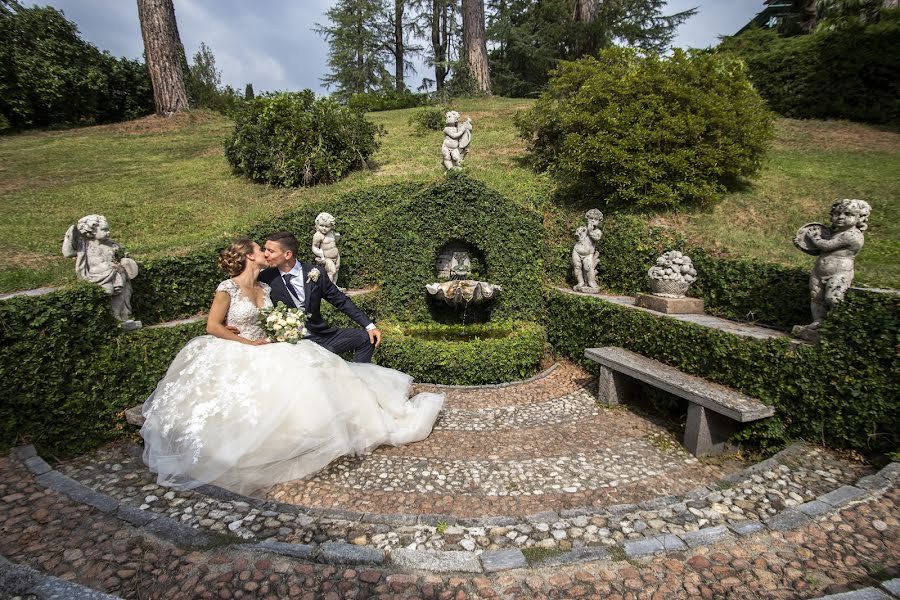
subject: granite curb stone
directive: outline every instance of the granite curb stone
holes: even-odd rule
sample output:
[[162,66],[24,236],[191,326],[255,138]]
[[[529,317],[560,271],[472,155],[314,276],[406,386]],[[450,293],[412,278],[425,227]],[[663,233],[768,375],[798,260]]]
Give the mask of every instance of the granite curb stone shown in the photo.
[[752,535],[766,529],[766,527],[763,523],[756,521],[741,521],[743,522],[730,523],[729,528],[738,535],[743,537]]
[[862,499],[867,496],[866,491],[854,486],[846,485],[820,496],[818,500],[827,504],[835,508],[846,504],[853,501]]
[[728,529],[725,525],[717,525],[719,526],[710,527],[687,533],[679,534],[679,537],[691,548],[695,548],[701,546],[713,544],[730,537]]
[[34,595],[41,600],[121,600],[118,596],[111,595],[88,588],[79,584],[63,580],[56,577],[45,575],[29,566],[12,563],[0,555],[0,592],[14,596]]
[[270,540],[266,540],[253,545],[257,548],[282,555],[288,556],[301,559],[310,559],[314,557],[319,549],[316,546],[304,544],[295,544]]
[[765,524],[773,531],[784,531],[796,528],[811,521],[808,515],[796,509],[787,509],[772,516],[765,520]]
[[465,551],[448,551],[414,550],[399,548],[390,552],[391,562],[400,568],[423,570],[438,573],[462,572],[475,573],[482,573],[482,567],[478,557],[473,553]]
[[40,456],[33,456],[24,460],[24,464],[29,471],[36,475],[41,475],[50,472],[52,469]]
[[623,543],[623,547],[626,557],[631,558],[636,558],[656,554],[673,550],[683,550],[687,548],[686,544],[679,536],[672,534],[668,534],[634,540]]
[[589,546],[574,549],[570,551],[535,562],[530,566],[538,568],[566,565],[592,561],[610,560],[611,555],[608,549],[602,546]]
[[833,510],[832,506],[819,500],[814,500],[800,505],[796,507],[799,511],[812,518],[826,514]]
[[213,545],[216,541],[217,537],[209,534],[202,530],[193,528],[182,524],[168,517],[159,517],[150,522],[142,528],[145,531],[170,542],[178,546],[187,547],[205,547]]
[[35,446],[30,444],[16,447],[12,449],[12,456],[21,461],[25,461],[30,458],[37,456],[37,452]]
[[891,593],[895,595],[900,596],[900,578],[896,578],[886,581],[882,582],[882,587]]
[[136,508],[131,506],[120,504],[116,512],[118,518],[138,527],[142,527],[159,518],[158,514]]
[[91,506],[105,513],[113,512],[118,508],[119,502],[108,495],[99,493],[88,487],[54,470],[38,475],[34,478],[39,484],[68,496],[74,500]]
[[891,600],[889,596],[878,590],[871,587],[867,587],[858,590],[830,595],[816,598],[815,600]]
[[480,557],[483,568],[486,573],[490,573],[526,567],[527,562],[523,553],[518,549],[503,549],[505,550],[485,551]]
[[385,562],[385,552],[382,550],[340,542],[326,542],[320,546],[319,558],[324,562],[334,564],[381,564]]

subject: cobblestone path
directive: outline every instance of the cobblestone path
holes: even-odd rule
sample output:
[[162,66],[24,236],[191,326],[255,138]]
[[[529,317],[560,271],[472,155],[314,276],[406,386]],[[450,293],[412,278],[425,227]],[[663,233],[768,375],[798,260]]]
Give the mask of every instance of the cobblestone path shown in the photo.
[[880,497],[852,506],[786,533],[769,532],[712,546],[645,559],[607,560],[554,568],[517,569],[500,574],[472,576],[424,574],[390,569],[316,564],[260,552],[247,552],[238,544],[190,551],[161,541],[87,505],[77,503],[37,484],[31,474],[12,458],[0,458],[0,555],[44,573],[126,598],[328,598],[426,598],[463,600],[470,598],[600,598],[621,600],[689,598],[778,599],[807,598],[862,587],[897,575],[900,570],[900,524],[897,519],[900,492],[894,487]]

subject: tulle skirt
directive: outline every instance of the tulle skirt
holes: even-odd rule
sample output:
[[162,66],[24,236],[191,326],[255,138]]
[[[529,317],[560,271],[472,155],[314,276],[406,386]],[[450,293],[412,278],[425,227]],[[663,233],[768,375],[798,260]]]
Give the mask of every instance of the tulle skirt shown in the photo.
[[191,340],[179,353],[143,407],[144,462],[158,475],[159,484],[186,489],[208,482],[242,494],[312,474],[342,455],[367,453],[381,444],[400,445],[427,438],[445,399],[442,394],[422,393],[408,399],[412,378],[402,372],[370,364],[349,363],[307,339],[294,345],[282,343],[254,346],[205,335]]

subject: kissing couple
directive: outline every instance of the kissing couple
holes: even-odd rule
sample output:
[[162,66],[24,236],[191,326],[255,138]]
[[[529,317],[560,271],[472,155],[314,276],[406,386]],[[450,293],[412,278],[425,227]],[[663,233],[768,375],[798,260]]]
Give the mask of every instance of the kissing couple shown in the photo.
[[[367,453],[381,444],[400,445],[427,438],[445,399],[443,394],[421,393],[409,399],[410,375],[369,363],[382,335],[368,317],[324,274],[313,265],[297,261],[298,243],[292,233],[280,232],[267,236],[264,249],[248,238],[237,239],[219,253],[219,265],[229,277],[217,286],[207,320],[207,334],[190,340],[178,354],[143,407],[144,463],[158,475],[158,484],[185,490],[207,482],[243,494],[312,474],[342,455]],[[308,336],[294,344],[269,342],[258,321],[260,311],[280,302],[306,312]],[[332,328],[320,315],[323,298],[352,319],[362,328]],[[354,363],[345,362],[337,353],[354,351]]]

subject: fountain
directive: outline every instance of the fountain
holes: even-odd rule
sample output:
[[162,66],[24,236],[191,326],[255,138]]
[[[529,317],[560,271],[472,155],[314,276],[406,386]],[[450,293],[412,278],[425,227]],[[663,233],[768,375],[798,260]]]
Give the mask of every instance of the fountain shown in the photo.
[[446,246],[440,254],[437,261],[437,269],[438,277],[446,281],[442,281],[426,284],[425,288],[429,295],[451,306],[456,307],[482,303],[494,298],[503,288],[499,285],[473,279],[464,279],[473,274],[472,258],[473,252],[463,243],[451,243]]

